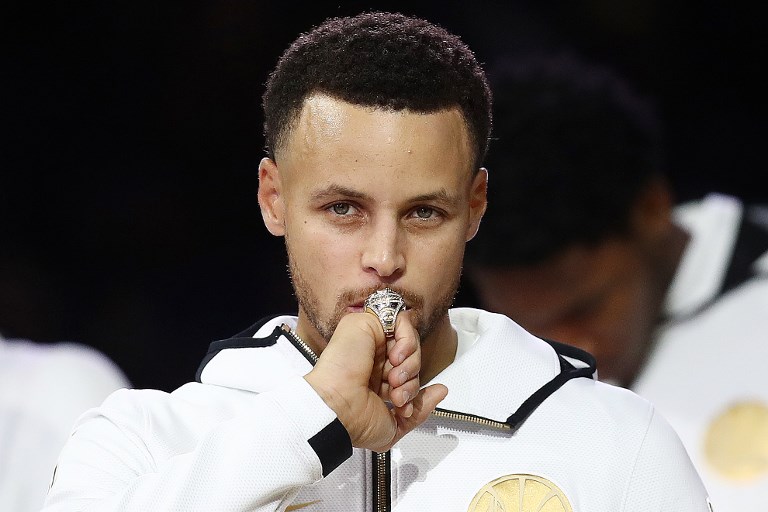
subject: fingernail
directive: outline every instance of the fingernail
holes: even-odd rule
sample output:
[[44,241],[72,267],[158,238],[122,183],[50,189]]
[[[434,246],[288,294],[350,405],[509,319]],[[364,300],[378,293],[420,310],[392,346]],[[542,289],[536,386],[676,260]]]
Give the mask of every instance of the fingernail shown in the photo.
[[409,392],[404,392],[403,396],[404,398],[404,406],[407,405],[411,398],[411,396]]
[[399,375],[399,381],[401,385],[408,381],[409,380],[409,376],[406,371],[401,371]]

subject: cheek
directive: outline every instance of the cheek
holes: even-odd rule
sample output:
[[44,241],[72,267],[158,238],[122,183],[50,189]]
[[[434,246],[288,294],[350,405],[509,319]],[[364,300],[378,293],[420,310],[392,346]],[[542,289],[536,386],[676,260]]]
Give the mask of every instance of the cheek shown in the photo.
[[458,256],[459,259],[463,253],[465,243],[463,240],[463,233],[459,233],[457,229],[453,229],[420,236],[416,236],[410,237],[411,243],[410,242],[411,251],[414,256],[433,259],[437,257],[442,258]]
[[454,280],[458,278],[463,261],[464,243],[460,236],[451,238],[447,237],[422,240],[412,245],[408,258],[407,265],[412,275],[435,290],[451,287]]
[[617,316],[624,319],[624,323],[628,329],[637,329],[643,322],[647,315],[647,288],[642,277],[639,275],[627,279],[626,284],[619,288],[615,302],[617,305]]
[[313,230],[309,224],[300,229],[301,250],[303,257],[303,263],[315,273],[320,275],[323,281],[327,281],[331,278],[336,278],[349,273],[349,265],[354,253],[355,244],[347,237],[330,236],[327,229],[321,229]]
[[308,241],[309,255],[311,258],[325,256],[331,257],[338,256],[344,253],[348,244],[344,237],[332,236],[325,230],[319,229],[314,231],[307,229],[305,237]]
[[642,291],[632,284],[627,284],[611,297],[606,303],[594,328],[602,338],[606,338],[614,343],[619,342],[624,346],[630,346],[637,342],[637,338],[644,335],[647,318]]

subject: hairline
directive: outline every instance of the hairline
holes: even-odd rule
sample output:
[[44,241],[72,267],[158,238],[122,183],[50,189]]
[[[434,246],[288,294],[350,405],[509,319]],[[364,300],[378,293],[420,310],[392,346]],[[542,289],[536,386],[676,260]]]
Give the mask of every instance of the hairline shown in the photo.
[[308,101],[315,97],[324,96],[345,103],[354,107],[376,111],[397,113],[401,112],[422,115],[436,114],[456,110],[460,115],[467,135],[471,154],[470,177],[474,178],[480,171],[483,157],[479,142],[475,140],[476,136],[473,130],[473,126],[459,102],[455,102],[450,105],[431,110],[416,110],[408,108],[396,109],[381,105],[351,102],[335,94],[320,89],[316,89],[309,92],[303,97],[299,108],[295,108],[286,126],[277,132],[274,147],[268,149],[268,155],[277,165],[278,161],[278,155],[283,149],[291,135],[294,131]]

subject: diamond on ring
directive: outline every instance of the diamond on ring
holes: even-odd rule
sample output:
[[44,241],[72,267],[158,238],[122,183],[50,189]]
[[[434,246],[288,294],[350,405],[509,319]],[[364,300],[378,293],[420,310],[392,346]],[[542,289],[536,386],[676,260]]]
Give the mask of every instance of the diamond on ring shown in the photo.
[[385,289],[376,291],[367,298],[364,303],[365,311],[370,312],[377,316],[384,330],[385,336],[389,337],[393,336],[395,323],[398,313],[406,307],[402,296],[388,288]]

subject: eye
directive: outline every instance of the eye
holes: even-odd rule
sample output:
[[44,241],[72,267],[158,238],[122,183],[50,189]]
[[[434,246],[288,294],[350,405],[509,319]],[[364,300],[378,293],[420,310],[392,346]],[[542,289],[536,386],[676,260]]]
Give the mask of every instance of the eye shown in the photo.
[[330,207],[332,211],[336,214],[341,216],[346,215],[350,212],[351,206],[347,203],[335,203]]
[[434,216],[436,212],[434,209],[427,207],[419,207],[414,210],[416,216],[421,219],[428,219]]

